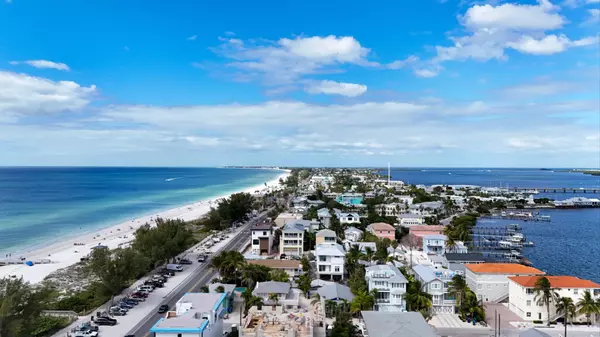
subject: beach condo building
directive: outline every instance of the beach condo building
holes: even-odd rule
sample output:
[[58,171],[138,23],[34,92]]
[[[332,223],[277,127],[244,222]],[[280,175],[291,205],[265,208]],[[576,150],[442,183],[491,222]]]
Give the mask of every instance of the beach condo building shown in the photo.
[[223,293],[187,293],[176,303],[174,311],[168,311],[163,318],[160,318],[157,322],[150,330],[157,337],[171,337],[175,336],[198,337],[222,337],[223,331],[223,317],[227,312],[225,305],[227,294]]
[[397,267],[390,263],[390,264],[370,266],[365,269],[366,272],[365,276],[369,291],[377,288],[377,294],[375,297],[375,310],[387,312],[401,312],[406,310],[406,303],[404,299],[408,282],[407,280]]
[[418,225],[423,225],[425,222],[425,217],[419,214],[406,213],[404,214],[400,214],[396,215],[397,220],[399,225],[401,226],[408,227]]
[[317,244],[315,251],[316,258],[317,272],[320,279],[338,281],[343,280],[345,259],[345,251],[342,245],[335,243]]
[[432,306],[431,311],[434,313],[454,313],[454,308],[456,301],[456,297],[448,295],[448,284],[455,275],[455,271],[444,269],[435,269],[431,266],[421,265],[415,265],[413,268],[416,280],[420,281],[424,291],[432,296]]
[[280,241],[279,253],[288,256],[294,256],[301,257],[304,253],[303,249],[304,227],[300,224],[291,223],[286,225],[282,228],[282,232],[281,236]]
[[422,237],[423,243],[423,251],[427,254],[444,254],[449,252],[458,253],[468,253],[468,248],[460,241],[456,241],[454,247],[447,247],[446,243],[448,239],[446,235],[440,234],[433,234],[431,235],[425,235]]
[[353,193],[343,193],[345,194],[341,194],[337,195],[336,199],[335,199],[338,203],[349,206],[361,204],[363,200],[363,196],[361,194]]
[[[526,321],[541,320],[548,321],[548,313],[545,305],[540,305],[535,299],[535,283],[541,276],[514,276],[509,278],[509,309],[515,313],[522,319]],[[551,288],[554,288],[559,297],[567,297],[572,299],[575,304],[583,297],[585,292],[589,291],[593,299],[597,300],[600,299],[600,285],[592,281],[570,276],[545,276],[550,282]],[[556,304],[553,300],[550,304],[550,321],[554,321],[563,315],[557,313]],[[578,314],[575,318],[576,321],[585,322],[586,318],[585,315]]]
[[380,239],[384,239],[387,238],[393,241],[395,241],[395,227],[389,224],[385,223],[374,223],[367,226],[367,231],[376,236]]
[[364,322],[364,336],[375,337],[436,337],[436,334],[419,312],[404,312],[400,313],[394,312],[368,311],[362,311],[361,315]]
[[545,275],[545,273],[535,268],[513,263],[481,263],[477,264],[465,264],[465,274],[467,283],[471,289],[476,294],[478,299],[484,302],[498,303],[507,300],[509,295],[509,277],[520,276],[538,276]]
[[251,251],[252,253],[258,255],[271,255],[273,243],[273,227],[271,223],[262,223],[251,227],[251,242],[252,240]]
[[354,227],[348,227],[344,232],[344,236],[346,241],[351,242],[356,242],[360,240],[363,234],[363,231]]
[[327,229],[323,229],[323,230],[318,231],[315,236],[316,236],[316,245],[323,244],[335,244],[337,241],[337,236],[335,232],[331,230]]
[[329,209],[327,208],[322,208],[317,211],[318,220],[319,219],[320,220],[322,224],[325,228],[329,228],[330,226],[332,216]]
[[302,265],[300,261],[292,259],[293,260],[267,259],[259,259],[255,260],[247,260],[248,264],[260,265],[274,269],[282,270],[286,272],[290,277],[290,279],[299,276],[303,274]]

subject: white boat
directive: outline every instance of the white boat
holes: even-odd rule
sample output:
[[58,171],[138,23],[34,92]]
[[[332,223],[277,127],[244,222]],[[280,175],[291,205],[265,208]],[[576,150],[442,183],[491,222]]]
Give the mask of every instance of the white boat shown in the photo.
[[498,242],[500,248],[507,249],[511,249],[513,246],[511,242],[502,240]]
[[514,243],[520,243],[524,241],[524,235],[520,233],[515,233],[510,237],[510,241]]

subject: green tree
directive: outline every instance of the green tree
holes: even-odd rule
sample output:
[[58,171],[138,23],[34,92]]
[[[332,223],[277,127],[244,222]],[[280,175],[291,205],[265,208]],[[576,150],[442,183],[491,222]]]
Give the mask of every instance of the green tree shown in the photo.
[[99,285],[105,288],[105,293],[111,295],[116,295],[131,284],[136,279],[147,271],[150,263],[149,259],[131,248],[119,248],[112,251],[105,247],[94,249],[90,255],[86,268],[89,273],[95,276],[100,280]]
[[534,299],[538,302],[546,306],[547,310],[548,326],[550,326],[550,304],[557,301],[559,297],[558,293],[556,292],[557,288],[552,288],[550,281],[545,277],[541,277],[536,280],[534,287],[534,291],[535,295]]
[[310,274],[311,268],[310,262],[306,256],[302,256],[301,261],[302,269],[304,273],[306,273]]
[[330,337],[355,337],[358,333],[358,329],[353,323],[351,314],[346,312],[338,312],[335,318],[331,332]]
[[364,310],[370,310],[374,308],[375,302],[375,297],[378,291],[374,288],[370,293],[366,289],[362,289],[356,294],[354,298],[350,304],[351,312],[353,313],[357,313]]
[[209,291],[209,287],[206,285],[204,285],[200,287],[199,291],[202,293],[208,293]]
[[213,258],[211,262],[211,266],[217,270],[224,281],[224,283],[234,282],[237,283],[240,278],[241,271],[243,271],[246,266],[246,262],[244,256],[237,251],[224,251],[217,255]]
[[448,284],[448,295],[456,297],[456,306],[460,308],[466,293],[469,288],[463,276],[456,274]]
[[583,297],[577,302],[577,312],[580,314],[584,314],[586,317],[588,325],[591,325],[591,315],[600,313],[600,307],[597,302],[595,302],[589,290],[585,290]]
[[302,291],[305,296],[309,293],[311,287],[311,283],[312,279],[308,273],[304,273],[299,277],[298,284],[298,288]]
[[423,291],[421,282],[417,280],[408,283],[407,290],[405,297],[406,298],[407,306],[409,311],[415,311],[428,310],[432,305],[432,296],[424,291]]
[[269,272],[269,277],[271,281],[284,282],[288,282],[290,281],[289,276],[289,274],[283,270],[279,269],[274,269]]
[[565,328],[565,336],[567,332],[567,326],[570,317],[572,322],[575,317],[577,309],[572,298],[568,297],[560,297],[557,301],[556,306],[556,310],[557,314],[563,314],[563,321]]
[[352,293],[355,295],[363,291],[368,291],[368,288],[365,277],[365,268],[361,265],[357,265],[355,269],[351,271],[349,280],[348,281],[348,285],[350,288]]
[[135,239],[132,245],[133,249],[150,260],[154,267],[167,262],[194,244],[195,240],[191,231],[187,228],[187,224],[183,221],[179,219],[174,219],[164,220],[159,217],[156,221],[156,227],[152,227],[147,224],[136,230]]

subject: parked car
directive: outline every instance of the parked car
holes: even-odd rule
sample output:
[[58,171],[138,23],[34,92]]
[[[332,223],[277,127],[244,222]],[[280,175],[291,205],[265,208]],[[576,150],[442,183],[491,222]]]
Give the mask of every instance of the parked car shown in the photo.
[[197,262],[202,263],[204,263],[206,259],[206,256],[203,254],[199,255],[198,256]]
[[161,305],[158,310],[158,313],[165,313],[169,310],[169,306],[165,304],[163,305]]
[[98,336],[98,332],[96,331],[87,330],[85,331],[78,331],[74,333],[73,337],[96,337]]
[[164,268],[159,271],[160,274],[168,277],[171,277],[175,275],[175,272],[171,270],[169,270],[165,268]]
[[94,321],[96,325],[103,326],[113,326],[117,324],[117,321],[115,320],[97,319]]
[[139,291],[137,291],[133,293],[132,292],[131,297],[132,297],[139,300],[143,301],[148,297],[148,293],[143,292]]
[[181,265],[177,264],[167,264],[166,269],[170,271],[175,271],[179,272],[183,271],[183,269]]
[[154,287],[146,285],[141,285],[143,286],[138,286],[137,290],[143,292],[148,292],[148,293],[153,291],[154,289]]
[[125,302],[121,301],[118,305],[120,308],[125,309],[132,309],[133,307],[133,305],[131,305]]
[[180,264],[184,264],[188,265],[192,264],[192,261],[185,259],[183,259],[179,261]]
[[167,281],[169,279],[166,276],[158,274],[155,275],[151,278],[154,280],[155,280],[163,282],[163,283]]

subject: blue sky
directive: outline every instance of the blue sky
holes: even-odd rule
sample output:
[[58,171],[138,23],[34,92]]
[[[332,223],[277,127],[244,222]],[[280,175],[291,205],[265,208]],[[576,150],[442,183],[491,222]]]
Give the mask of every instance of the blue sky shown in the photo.
[[70,165],[183,166],[250,165],[379,166],[389,163],[400,166],[600,167],[600,0],[532,1],[419,0],[362,2],[322,1],[287,2],[116,1],[0,0],[0,115],[0,165]]

